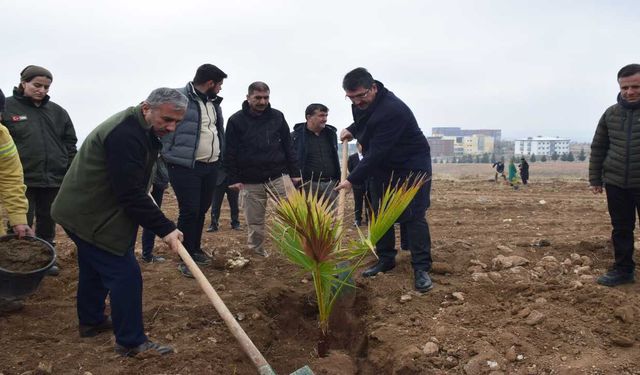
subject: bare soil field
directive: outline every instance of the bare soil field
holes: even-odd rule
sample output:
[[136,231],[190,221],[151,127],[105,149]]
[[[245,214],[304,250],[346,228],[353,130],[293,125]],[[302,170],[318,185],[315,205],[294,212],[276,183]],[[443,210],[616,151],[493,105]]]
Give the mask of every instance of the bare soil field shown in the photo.
[[[204,234],[203,247],[214,254],[213,264],[202,270],[278,374],[288,374],[307,363],[317,374],[640,374],[640,283],[606,289],[593,280],[611,264],[610,226],[604,197],[591,194],[587,188],[585,163],[531,163],[531,184],[517,189],[494,183],[490,165],[435,165],[431,208],[428,215],[433,241],[433,290],[424,294],[414,293],[409,254],[400,250],[396,269],[371,279],[356,276],[357,291],[343,300],[334,315],[330,356],[318,359],[316,349],[318,334],[314,295],[309,277],[292,266],[271,247],[271,257],[256,257],[246,249],[246,231],[231,231],[225,202],[219,232]],[[62,272],[58,278],[46,277],[37,293],[26,300],[24,311],[0,317],[0,374],[252,374],[256,372],[194,280],[178,275],[177,256],[158,243],[156,252],[169,258],[166,263],[141,265],[144,281],[144,318],[149,338],[175,346],[177,353],[164,357],[122,358],[113,353],[114,337],[107,333],[86,340],[78,337],[75,304],[77,265],[73,243],[60,231],[57,239]],[[172,219],[178,215],[175,200],[169,189],[164,209]],[[241,255],[250,260],[245,267],[230,269],[227,262]]]

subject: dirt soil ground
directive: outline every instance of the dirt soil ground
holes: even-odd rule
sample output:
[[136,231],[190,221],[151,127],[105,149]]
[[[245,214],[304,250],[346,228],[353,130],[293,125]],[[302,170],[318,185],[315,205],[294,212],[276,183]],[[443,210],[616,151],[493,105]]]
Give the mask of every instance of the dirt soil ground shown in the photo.
[[[582,176],[536,179],[537,164],[532,166],[532,184],[517,190],[491,181],[492,174],[455,173],[456,167],[436,168],[429,219],[432,233],[435,289],[425,294],[414,293],[409,253],[400,251],[396,269],[371,279],[356,278],[359,289],[338,308],[334,321],[330,357],[317,359],[316,349],[318,335],[312,286],[307,275],[300,273],[272,249],[272,256],[266,259],[250,254],[245,247],[246,232],[230,230],[226,202],[223,208],[220,232],[204,234],[204,248],[214,254],[213,264],[202,270],[278,374],[288,374],[306,364],[319,374],[640,374],[640,283],[613,288],[600,287],[593,280],[611,264],[610,226],[604,197],[591,195]],[[24,311],[0,318],[0,374],[255,374],[254,369],[194,280],[181,277],[176,269],[178,258],[159,243],[156,252],[169,258],[164,264],[141,264],[144,280],[144,316],[147,334],[154,340],[175,346],[177,353],[166,357],[120,358],[113,351],[113,336],[107,333],[86,340],[78,337],[75,304],[77,266],[73,244],[61,231],[57,239],[61,268],[60,277],[46,277],[37,293],[26,300]],[[164,209],[172,219],[178,215],[172,192],[167,192]],[[241,256],[250,260],[246,265],[230,269],[227,262]]]

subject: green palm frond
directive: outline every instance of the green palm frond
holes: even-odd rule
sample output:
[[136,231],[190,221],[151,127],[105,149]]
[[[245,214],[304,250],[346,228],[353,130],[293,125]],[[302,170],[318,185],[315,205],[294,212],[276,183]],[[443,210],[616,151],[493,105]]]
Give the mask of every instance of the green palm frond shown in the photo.
[[327,334],[329,318],[334,305],[343,288],[356,288],[350,281],[355,270],[360,267],[368,254],[375,253],[375,245],[379,240],[392,226],[409,204],[422,185],[428,180],[425,176],[414,176],[386,189],[383,195],[378,213],[371,216],[367,235],[358,230],[360,241],[351,241],[347,247],[342,247],[343,227],[341,218],[336,218],[336,211],[327,194],[318,191],[292,190],[284,197],[274,196],[277,201],[274,217],[270,225],[270,234],[274,241],[278,250],[291,262],[311,274],[316,294],[319,313],[319,324],[323,333]]

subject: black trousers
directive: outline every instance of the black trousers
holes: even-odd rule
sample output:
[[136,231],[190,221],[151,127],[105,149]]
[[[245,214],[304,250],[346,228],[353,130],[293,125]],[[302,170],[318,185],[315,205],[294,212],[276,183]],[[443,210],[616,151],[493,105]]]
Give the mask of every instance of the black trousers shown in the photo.
[[192,255],[197,252],[201,252],[201,239],[206,213],[211,205],[217,174],[217,162],[211,163],[206,163],[196,162],[194,168],[188,168],[172,164],[168,164],[169,177],[178,202],[179,209],[178,224],[178,229],[183,232],[184,236],[183,244],[188,252]]
[[356,222],[362,222],[363,216],[363,206],[365,209],[364,213],[365,215],[365,219],[368,219],[368,205],[366,197],[367,190],[362,186],[358,186],[352,188],[354,200],[354,214]]
[[635,263],[633,259],[634,247],[634,230],[636,222],[636,213],[640,214],[640,189],[625,189],[612,185],[608,184],[605,186],[609,213],[613,229],[612,232],[612,240],[614,248],[614,268],[626,273],[632,273],[635,269]]
[[[401,233],[405,235],[406,241],[412,257],[412,266],[414,270],[419,270],[430,271],[432,263],[430,230],[426,218],[426,211],[430,204],[430,197],[431,181],[428,181],[418,192],[410,204],[397,221],[401,224]],[[376,252],[382,262],[394,262],[398,251],[395,247],[395,230],[392,226],[383,236],[376,245]],[[373,208],[377,212],[379,208],[380,201],[384,192],[385,185],[372,183],[369,185]]]
[[[151,231],[147,229],[143,228],[141,240],[142,246],[142,256],[145,258],[149,258],[153,256],[153,252],[155,239],[156,235]],[[154,184],[152,185],[152,189],[150,193],[159,208],[162,206],[163,194],[167,187],[167,184]]]
[[229,188],[226,179],[224,183],[215,187],[211,207],[211,224],[218,224],[220,215],[220,210],[226,193],[228,203],[230,208],[231,225],[235,225],[239,224],[239,208],[238,204],[239,198],[239,191]]
[[29,226],[32,226],[34,222],[34,217],[36,223],[35,232],[36,236],[43,239],[53,245],[55,238],[55,232],[56,224],[52,218],[50,213],[52,204],[56,197],[59,190],[59,187],[27,187],[26,194],[29,205],[27,215],[27,221]]
[[132,247],[122,256],[115,255],[81,239],[72,232],[66,231],[77,247],[78,270],[77,309],[79,323],[85,325],[98,325],[106,320],[105,309],[105,298],[109,295],[113,330],[118,344],[131,348],[139,345],[148,340],[144,332],[142,305],[142,292],[143,284],[141,272]]

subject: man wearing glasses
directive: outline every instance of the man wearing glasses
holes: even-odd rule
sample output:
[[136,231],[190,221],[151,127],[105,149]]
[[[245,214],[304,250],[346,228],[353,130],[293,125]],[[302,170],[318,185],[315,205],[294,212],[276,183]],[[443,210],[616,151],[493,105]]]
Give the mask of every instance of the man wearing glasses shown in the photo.
[[[380,82],[373,79],[372,75],[364,68],[356,68],[344,76],[343,85],[347,100],[351,100],[354,123],[340,133],[340,140],[351,140],[355,137],[363,147],[363,158],[345,180],[335,188],[338,190],[361,184],[368,178],[373,208],[376,212],[384,190],[389,183],[396,183],[417,174],[431,174],[430,147],[413,114],[406,104],[399,99]],[[434,287],[428,273],[432,265],[430,232],[425,215],[430,203],[430,180],[419,191],[397,221],[405,225],[414,272],[414,285],[416,290],[424,293]],[[376,249],[379,259],[377,263],[363,272],[363,277],[371,277],[394,268],[396,255],[394,230],[392,227],[377,243]]]

